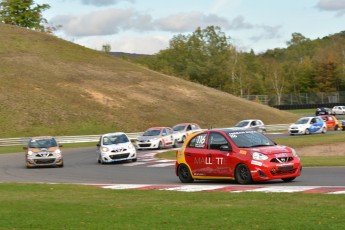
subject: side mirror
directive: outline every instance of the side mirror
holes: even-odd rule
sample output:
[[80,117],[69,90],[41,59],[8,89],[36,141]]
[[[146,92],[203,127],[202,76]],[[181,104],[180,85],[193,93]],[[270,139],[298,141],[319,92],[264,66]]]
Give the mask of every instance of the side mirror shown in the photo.
[[29,148],[27,147],[23,147],[23,150],[27,150]]
[[101,145],[99,143],[95,146],[100,147]]
[[232,148],[228,145],[221,145],[219,148],[219,150],[224,151],[232,151]]
[[59,144],[59,147],[63,147],[63,145],[61,144]]

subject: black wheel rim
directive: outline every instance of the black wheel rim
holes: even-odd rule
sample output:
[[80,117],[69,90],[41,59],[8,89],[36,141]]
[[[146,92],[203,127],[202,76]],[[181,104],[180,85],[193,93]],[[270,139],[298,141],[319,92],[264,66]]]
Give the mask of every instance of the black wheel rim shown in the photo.
[[189,169],[188,171],[187,167],[183,166],[182,165],[180,169],[181,177],[185,179],[189,178],[190,173],[189,175]]
[[249,172],[246,167],[242,166],[240,169],[239,174],[240,178],[245,181],[246,180],[247,180],[249,176]]

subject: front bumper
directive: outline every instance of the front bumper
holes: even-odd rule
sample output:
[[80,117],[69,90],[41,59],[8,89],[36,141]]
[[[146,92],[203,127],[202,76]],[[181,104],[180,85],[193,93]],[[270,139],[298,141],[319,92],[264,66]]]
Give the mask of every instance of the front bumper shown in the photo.
[[289,134],[304,134],[305,132],[305,130],[303,129],[290,129],[288,130]]
[[292,162],[278,163],[268,162],[254,161],[253,159],[252,163],[249,168],[250,168],[251,173],[253,181],[265,181],[277,179],[280,179],[296,177],[300,176],[302,171],[302,167],[299,161],[295,159],[296,160],[290,161]]
[[137,141],[136,144],[138,149],[155,149],[159,147],[160,140],[151,140],[149,141]]
[[39,167],[56,166],[63,165],[63,159],[62,157],[58,157],[52,156],[54,157],[27,157],[26,159],[26,163],[28,167]]
[[132,160],[137,158],[137,155],[135,151],[126,151],[124,152],[102,152],[101,154],[102,162],[107,163],[117,162],[122,161]]

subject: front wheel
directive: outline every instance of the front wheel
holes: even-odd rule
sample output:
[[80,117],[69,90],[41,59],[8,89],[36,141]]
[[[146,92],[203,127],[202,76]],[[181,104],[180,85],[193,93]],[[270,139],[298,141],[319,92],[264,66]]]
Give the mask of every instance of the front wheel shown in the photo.
[[290,177],[288,178],[283,178],[281,179],[285,182],[289,182],[293,181],[296,177]]
[[177,148],[178,144],[176,138],[174,141],[173,148]]
[[237,166],[235,172],[235,177],[236,181],[240,184],[248,184],[252,182],[252,179],[250,171],[248,167],[244,164],[241,164]]
[[158,150],[162,149],[162,142],[160,141],[158,145],[157,149],[160,149]]
[[334,129],[336,131],[340,130],[339,129],[339,126],[337,124]]
[[181,182],[184,183],[191,183],[195,180],[192,177],[191,173],[188,167],[184,164],[180,164],[178,167],[178,176]]
[[306,129],[305,131],[305,135],[309,135],[310,133],[309,129]]

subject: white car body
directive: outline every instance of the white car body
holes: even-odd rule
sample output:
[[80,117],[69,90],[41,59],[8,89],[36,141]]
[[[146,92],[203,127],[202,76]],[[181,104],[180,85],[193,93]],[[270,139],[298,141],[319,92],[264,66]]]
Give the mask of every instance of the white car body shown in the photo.
[[138,150],[145,149],[160,149],[168,147],[177,147],[177,141],[175,135],[171,127],[152,127],[147,130],[140,136],[136,142],[136,145]]
[[332,109],[333,114],[340,115],[341,115],[345,114],[345,106],[334,106]]
[[202,131],[199,125],[194,123],[180,123],[182,124],[178,124],[173,127],[173,131],[175,132],[175,136],[178,142],[182,142],[183,143],[189,134],[200,131]]
[[261,120],[255,119],[249,119],[247,120],[243,120],[237,123],[234,127],[237,129],[250,130],[254,130],[262,133],[266,133],[266,128],[264,124]]
[[314,133],[325,133],[327,132],[327,128],[326,124],[322,119],[322,118],[317,116],[315,117],[305,117],[301,118],[289,127],[288,131],[290,135],[301,134],[306,134],[306,135]]
[[115,133],[111,133],[105,134],[101,136],[97,145],[97,161],[102,164],[106,163],[110,163],[129,160],[133,161],[137,161],[137,155],[135,146],[131,142],[131,141],[125,133],[121,132],[117,132]]

